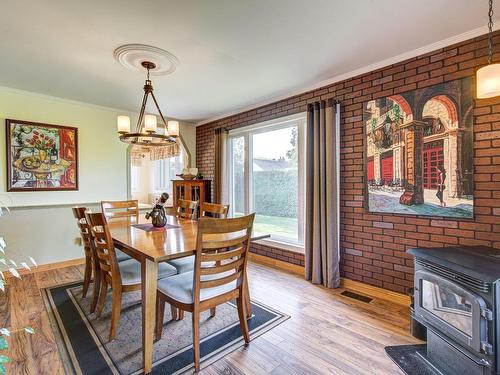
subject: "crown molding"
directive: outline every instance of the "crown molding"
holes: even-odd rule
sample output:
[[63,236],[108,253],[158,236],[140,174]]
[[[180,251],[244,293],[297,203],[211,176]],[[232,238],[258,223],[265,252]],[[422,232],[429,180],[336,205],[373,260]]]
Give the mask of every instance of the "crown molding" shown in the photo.
[[33,97],[42,99],[47,100],[55,101],[68,104],[75,105],[83,106],[97,109],[121,113],[126,114],[133,116],[138,114],[128,110],[104,106],[96,104],[64,98],[36,92],[4,86],[0,86],[0,92],[5,92],[11,94],[21,95]]
[[[351,78],[380,69],[399,62],[406,60],[458,43],[483,35],[488,33],[488,26],[483,26],[439,41],[380,61],[330,78],[313,84],[305,85],[298,89],[293,90],[281,95],[243,107],[241,107],[233,111],[212,117],[195,123],[197,127],[215,121],[270,104],[307,92],[327,86]],[[500,29],[497,21],[493,27],[494,31]]]
[[[0,85],[0,92],[11,94],[27,96],[38,98],[45,100],[49,100],[67,104],[80,106],[118,113],[124,115],[128,115],[132,117],[136,118],[139,113],[128,110],[117,108],[112,107],[108,107],[96,104],[80,101],[54,96],[49,95],[26,90],[9,87]],[[194,126],[197,125],[190,121],[181,120],[173,117],[168,117],[169,119],[176,120],[185,125]]]

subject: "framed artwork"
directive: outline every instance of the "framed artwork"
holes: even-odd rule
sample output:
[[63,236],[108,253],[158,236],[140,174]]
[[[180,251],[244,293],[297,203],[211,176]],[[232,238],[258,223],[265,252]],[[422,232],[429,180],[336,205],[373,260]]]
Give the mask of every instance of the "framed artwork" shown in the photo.
[[7,168],[7,191],[45,191],[78,190],[78,159],[77,128],[24,121],[6,119]]
[[460,218],[473,218],[474,199],[473,162],[473,113],[472,78],[465,78],[374,100],[364,103],[363,114],[365,133],[365,165],[367,189],[367,207],[370,212],[406,214]]

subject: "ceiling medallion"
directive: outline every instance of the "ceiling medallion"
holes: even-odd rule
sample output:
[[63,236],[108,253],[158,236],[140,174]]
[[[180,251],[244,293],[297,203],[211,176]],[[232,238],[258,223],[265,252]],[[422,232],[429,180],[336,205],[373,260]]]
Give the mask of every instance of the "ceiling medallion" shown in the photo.
[[[150,70],[156,69],[156,64],[150,61],[143,60],[140,65],[147,70],[147,77],[143,88],[144,94],[135,131],[131,132],[130,125],[130,116],[118,116],[117,121],[117,126],[119,135],[119,139],[123,142],[135,145],[152,147],[163,146],[176,146],[179,133],[179,125],[178,121],[170,121],[166,122],[153,91],[153,87],[150,78]],[[157,132],[157,119],[156,115],[145,114],[147,103],[149,96],[151,96],[157,111],[163,123],[164,133]]]
[[142,62],[147,61],[154,63],[155,67],[151,69],[151,75],[159,76],[160,75],[167,75],[173,73],[176,69],[179,63],[179,61],[176,56],[165,50],[152,46],[141,44],[126,44],[115,49],[113,54],[115,59],[123,66],[134,71],[142,71],[143,67]]

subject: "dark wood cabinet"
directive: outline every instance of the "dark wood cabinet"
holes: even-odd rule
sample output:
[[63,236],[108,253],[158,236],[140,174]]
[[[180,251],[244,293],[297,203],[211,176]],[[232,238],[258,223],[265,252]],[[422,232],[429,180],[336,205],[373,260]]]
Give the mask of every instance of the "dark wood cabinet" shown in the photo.
[[197,216],[198,218],[200,216],[201,210],[204,202],[211,203],[211,180],[172,180],[173,184],[173,206],[176,211],[177,209],[177,200],[182,199],[195,201],[199,201]]

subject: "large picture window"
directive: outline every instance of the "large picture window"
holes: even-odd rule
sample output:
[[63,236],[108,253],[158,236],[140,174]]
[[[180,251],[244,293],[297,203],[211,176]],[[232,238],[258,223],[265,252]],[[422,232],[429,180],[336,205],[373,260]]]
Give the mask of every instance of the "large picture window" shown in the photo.
[[301,114],[278,119],[229,132],[228,152],[230,210],[232,215],[239,216],[253,212],[257,213],[253,229],[257,232],[270,234],[272,240],[295,245],[302,247],[304,242],[304,176],[305,114]]

